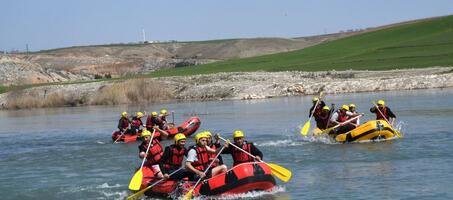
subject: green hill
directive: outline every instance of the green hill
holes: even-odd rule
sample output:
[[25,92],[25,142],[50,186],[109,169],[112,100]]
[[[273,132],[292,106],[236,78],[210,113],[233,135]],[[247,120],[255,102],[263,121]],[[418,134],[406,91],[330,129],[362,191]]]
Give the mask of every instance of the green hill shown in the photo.
[[235,59],[203,65],[158,71],[150,74],[150,76],[162,76],[185,75],[201,74],[223,72],[268,71],[276,71],[299,70],[303,71],[344,70],[352,69],[355,70],[382,70],[408,68],[418,68],[436,66],[453,66],[453,16],[447,16],[403,24],[337,40],[321,44],[300,50],[263,56],[240,59]]

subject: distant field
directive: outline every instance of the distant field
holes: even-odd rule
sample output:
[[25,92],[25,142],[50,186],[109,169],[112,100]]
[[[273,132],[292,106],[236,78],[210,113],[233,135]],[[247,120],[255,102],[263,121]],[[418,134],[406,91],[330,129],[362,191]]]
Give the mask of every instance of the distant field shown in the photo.
[[300,50],[263,56],[240,59],[236,59],[203,65],[165,70],[154,72],[148,75],[155,77],[162,76],[170,76],[202,74],[224,72],[267,71],[287,71],[298,70],[305,71],[342,70],[354,69],[355,70],[383,70],[407,68],[417,68],[437,66],[453,66],[453,16],[448,16],[389,28],[336,40]]

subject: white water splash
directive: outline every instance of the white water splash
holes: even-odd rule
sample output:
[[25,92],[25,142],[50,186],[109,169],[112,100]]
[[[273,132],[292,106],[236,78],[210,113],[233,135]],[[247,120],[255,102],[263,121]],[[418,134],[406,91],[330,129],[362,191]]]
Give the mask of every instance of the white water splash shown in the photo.
[[303,141],[299,141],[286,139],[287,140],[271,141],[260,143],[255,143],[257,147],[258,146],[263,146],[261,147],[270,146],[286,147],[291,146],[299,146],[303,145],[304,142]]
[[[192,199],[197,200],[204,200],[208,199],[223,200],[242,199],[250,199],[254,198],[257,199],[261,199],[261,197],[269,195],[274,195],[278,193],[284,192],[287,190],[282,186],[276,186],[269,191],[252,191],[245,193],[231,195],[213,196],[201,196],[195,197]],[[176,199],[183,200],[185,196],[181,196]]]

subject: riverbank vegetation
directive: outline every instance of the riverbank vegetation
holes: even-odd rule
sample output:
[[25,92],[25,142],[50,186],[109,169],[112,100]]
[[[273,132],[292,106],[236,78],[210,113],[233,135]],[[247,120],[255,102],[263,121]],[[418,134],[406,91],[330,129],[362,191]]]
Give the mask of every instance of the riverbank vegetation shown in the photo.
[[453,16],[442,17],[430,19],[408,24],[405,24],[332,41],[300,50],[263,56],[231,60],[202,65],[158,71],[148,75],[152,77],[190,75],[223,72],[280,71],[322,71],[335,70],[339,71],[344,70],[383,70],[413,68],[419,68],[437,66],[453,66]]

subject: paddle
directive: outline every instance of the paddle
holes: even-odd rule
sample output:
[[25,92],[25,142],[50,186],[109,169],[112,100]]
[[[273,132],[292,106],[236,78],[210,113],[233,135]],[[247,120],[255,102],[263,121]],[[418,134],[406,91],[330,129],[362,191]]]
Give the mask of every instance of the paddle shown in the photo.
[[174,111],[171,111],[172,118],[172,122],[174,125]]
[[320,99],[319,99],[321,96],[322,92],[320,92],[318,96],[319,97],[314,107],[313,106],[313,110],[307,122],[306,122],[301,130],[301,132],[302,136],[306,136],[310,128],[311,124],[311,120],[316,110],[317,106],[320,101]]
[[372,103],[375,107],[378,112],[379,112],[386,122],[390,125],[393,130],[395,130],[395,132],[397,136],[397,137],[402,138],[402,136],[400,132],[393,127],[393,126],[383,114],[380,110],[377,104],[373,101]]
[[124,134],[127,130],[127,129],[123,132],[121,132],[121,135],[113,142],[116,143],[120,140],[120,137],[121,139],[124,135]]
[[[133,200],[137,199],[142,196],[145,192],[155,186],[161,182],[165,180],[166,179],[161,179],[159,180],[151,185],[150,185],[147,187],[133,194],[128,197],[127,196],[127,200]],[[182,167],[173,172],[168,175],[171,176],[176,173],[182,169],[184,168]]]
[[153,131],[148,145],[147,149],[145,153],[145,157],[143,159],[140,169],[135,173],[130,182],[129,187],[130,190],[135,190],[133,191],[139,190],[142,182],[143,176],[143,174],[142,169],[144,164],[146,160],[147,155],[149,150],[152,145],[152,143],[154,135],[156,129],[153,129]]
[[359,115],[354,117],[338,124],[332,127],[325,129],[320,133],[317,135],[325,134],[330,132],[334,129],[340,126],[346,125],[346,124],[350,123],[350,122],[355,120],[361,117],[362,116],[364,115],[361,114]]
[[[196,183],[189,192],[186,193],[183,198],[184,200],[188,200],[192,198],[193,193],[194,189],[195,189],[202,179],[201,176]],[[217,154],[216,156],[205,170],[204,173],[206,174],[209,169],[212,165],[217,159],[218,157],[221,153],[225,147],[223,146]]]
[[[292,174],[292,172],[285,168],[276,164],[271,163],[267,163],[263,161],[260,162],[267,164],[265,165],[267,165],[271,168],[272,174],[284,182],[288,182],[291,178]],[[233,144],[234,143],[229,143],[229,144],[247,154],[253,158],[256,159],[256,156],[255,156]],[[228,141],[219,136],[219,138],[225,142],[227,142]]]

